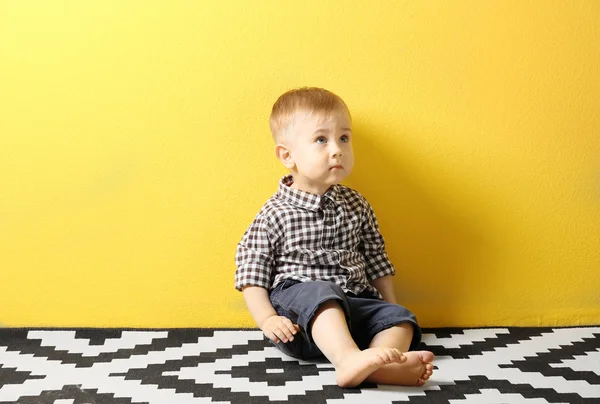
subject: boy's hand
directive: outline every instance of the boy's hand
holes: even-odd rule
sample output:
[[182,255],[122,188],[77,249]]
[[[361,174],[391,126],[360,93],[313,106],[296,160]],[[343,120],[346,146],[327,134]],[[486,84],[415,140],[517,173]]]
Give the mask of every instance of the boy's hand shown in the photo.
[[277,315],[269,316],[263,323],[262,328],[264,335],[275,343],[293,341],[295,335],[300,329],[298,325],[292,323],[288,318]]

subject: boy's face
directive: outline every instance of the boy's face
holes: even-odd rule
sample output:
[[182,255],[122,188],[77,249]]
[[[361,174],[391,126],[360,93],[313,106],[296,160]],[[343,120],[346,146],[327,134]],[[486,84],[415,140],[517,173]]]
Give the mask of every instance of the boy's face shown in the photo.
[[294,178],[293,187],[310,193],[321,194],[325,193],[331,186],[339,183],[349,175],[354,165],[354,158],[352,144],[351,122],[345,113],[334,113],[328,117],[321,114],[313,114],[303,111],[298,111],[286,137],[286,143],[285,147],[289,153],[290,160],[288,164],[284,163],[290,170]]

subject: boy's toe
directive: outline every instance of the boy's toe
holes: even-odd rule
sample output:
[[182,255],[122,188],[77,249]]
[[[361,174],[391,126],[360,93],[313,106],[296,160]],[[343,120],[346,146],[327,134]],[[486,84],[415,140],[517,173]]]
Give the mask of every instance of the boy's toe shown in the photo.
[[432,352],[428,351],[421,351],[421,359],[423,363],[430,364],[434,359],[434,355]]

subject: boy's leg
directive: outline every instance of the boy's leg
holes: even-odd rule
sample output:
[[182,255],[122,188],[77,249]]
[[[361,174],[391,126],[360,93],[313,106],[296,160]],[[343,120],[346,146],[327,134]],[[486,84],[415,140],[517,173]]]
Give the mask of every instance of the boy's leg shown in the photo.
[[359,346],[372,348],[381,347],[395,348],[401,351],[407,359],[405,362],[386,365],[376,370],[365,379],[369,382],[379,384],[408,385],[422,385],[432,376],[434,354],[428,351],[416,351],[421,340],[421,332],[413,313],[402,306],[375,299],[368,299],[357,297],[348,297],[348,302],[351,309],[355,339],[359,342]]
[[302,283],[293,281],[287,281],[272,291],[270,297],[273,305],[279,314],[287,317],[301,328],[302,339],[296,337],[292,343],[278,344],[279,348],[289,354],[287,347],[292,348],[303,340],[299,350],[293,349],[295,357],[307,359],[303,353],[307,351],[309,347],[324,354],[336,368],[336,378],[340,387],[352,387],[361,383],[371,372],[387,363],[402,361],[406,360],[398,350],[391,348],[375,348],[361,352],[352,338],[349,329],[347,320],[351,314],[347,299],[341,288],[333,283],[322,281],[314,281]]
[[366,380],[372,383],[379,384],[412,385],[423,385],[431,376],[433,372],[433,366],[432,362],[434,358],[433,353],[428,351],[408,351],[413,337],[413,325],[409,323],[403,323],[383,330],[376,334],[369,345],[371,348],[382,347],[390,347],[398,349],[402,352],[407,359],[405,362],[388,364],[379,368],[368,376]]
[[336,370],[336,382],[341,387],[354,387],[360,384],[372,373],[383,366],[390,364],[399,364],[406,360],[398,349],[391,347],[379,346],[370,348],[362,351],[358,348],[349,331],[344,311],[338,302],[333,299],[322,304],[312,320],[310,327],[312,338],[318,347],[334,366]]

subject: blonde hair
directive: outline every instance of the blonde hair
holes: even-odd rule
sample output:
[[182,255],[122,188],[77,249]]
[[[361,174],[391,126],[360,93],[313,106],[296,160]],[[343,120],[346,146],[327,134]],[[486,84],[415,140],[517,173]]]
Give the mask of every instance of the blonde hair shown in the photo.
[[305,111],[309,113],[316,113],[328,118],[332,113],[343,113],[351,120],[350,112],[344,101],[337,95],[332,92],[322,88],[310,87],[303,87],[290,90],[280,96],[273,106],[270,118],[270,127],[275,143],[282,140],[286,130],[293,122],[294,115],[298,111]]

